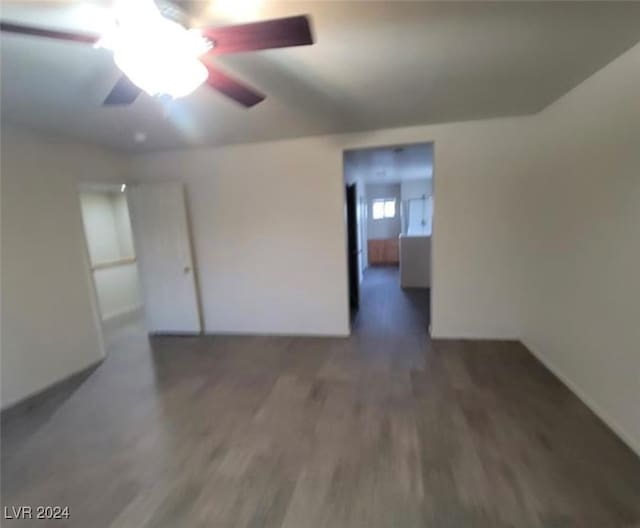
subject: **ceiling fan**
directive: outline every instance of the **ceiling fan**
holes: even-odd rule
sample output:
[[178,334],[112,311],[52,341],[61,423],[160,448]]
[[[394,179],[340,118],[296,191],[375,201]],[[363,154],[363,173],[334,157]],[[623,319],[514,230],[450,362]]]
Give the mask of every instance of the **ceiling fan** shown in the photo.
[[189,28],[179,21],[181,12],[178,8],[160,9],[154,0],[117,0],[114,6],[114,24],[104,35],[96,35],[56,30],[0,21],[0,31],[88,44],[112,50],[116,64],[123,73],[103,102],[104,106],[132,104],[143,90],[151,95],[168,96],[175,98],[187,95],[204,83],[244,106],[251,107],[265,99],[265,95],[229,75],[211,63],[214,56],[250,51],[313,44],[308,16],[297,16],[223,27]]

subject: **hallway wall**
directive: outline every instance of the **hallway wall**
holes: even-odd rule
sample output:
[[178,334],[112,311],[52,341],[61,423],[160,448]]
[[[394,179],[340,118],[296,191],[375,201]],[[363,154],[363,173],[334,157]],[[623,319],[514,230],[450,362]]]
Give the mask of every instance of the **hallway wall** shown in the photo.
[[55,139],[3,125],[1,138],[2,208],[2,272],[1,279],[2,301],[2,369],[2,408],[9,406],[101,360],[105,354],[99,327],[99,317],[93,294],[78,195],[78,182],[89,177],[102,182],[121,178],[120,160],[103,150]]
[[524,263],[526,294],[522,301],[524,307],[522,335],[527,346],[559,376],[640,454],[640,280],[637,273],[640,268],[640,139],[640,45],[637,45],[543,111],[535,120],[537,137],[530,147],[537,155],[529,177],[523,183],[522,194],[528,196],[520,215],[525,254]]

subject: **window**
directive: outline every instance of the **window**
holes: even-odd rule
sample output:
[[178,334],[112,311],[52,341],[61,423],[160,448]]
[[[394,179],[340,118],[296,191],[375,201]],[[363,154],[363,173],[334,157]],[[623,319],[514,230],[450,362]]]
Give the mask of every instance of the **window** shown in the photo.
[[372,211],[373,219],[376,220],[387,218],[394,218],[396,214],[396,199],[374,199],[372,206]]

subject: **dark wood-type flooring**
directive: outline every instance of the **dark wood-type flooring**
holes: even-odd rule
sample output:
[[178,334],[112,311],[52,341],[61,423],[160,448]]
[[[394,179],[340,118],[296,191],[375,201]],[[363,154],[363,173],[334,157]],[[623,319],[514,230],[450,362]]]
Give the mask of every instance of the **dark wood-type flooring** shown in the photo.
[[402,292],[395,269],[370,269],[362,288],[362,306],[351,338],[220,337],[148,339],[139,328],[129,328],[110,339],[108,358],[100,367],[29,413],[4,419],[2,434],[2,505],[69,505],[71,516],[68,521],[3,521],[2,526],[136,527],[367,528],[413,527],[456,528],[627,528],[640,526],[640,460],[518,343],[457,341],[431,342],[427,334],[428,297],[425,291]]

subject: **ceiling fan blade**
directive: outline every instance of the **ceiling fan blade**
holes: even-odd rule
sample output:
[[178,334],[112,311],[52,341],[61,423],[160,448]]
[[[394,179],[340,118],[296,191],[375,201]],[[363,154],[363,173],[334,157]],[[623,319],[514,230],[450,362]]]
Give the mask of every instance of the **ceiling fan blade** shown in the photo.
[[131,82],[126,75],[122,75],[104,101],[102,106],[127,105],[132,104],[141,92],[141,89]]
[[212,41],[215,47],[208,54],[219,55],[257,50],[306,45],[314,44],[308,17],[304,15],[252,23],[215,28],[204,28],[200,30],[203,36]]
[[204,63],[208,70],[208,74],[207,84],[242,105],[248,108],[253,106],[264,100],[266,96],[235,79],[231,77],[222,71],[208,64]]
[[0,31],[25,35],[49,38],[53,39],[94,44],[100,39],[100,36],[88,34],[54,30],[23,25],[5,22],[0,22]]

